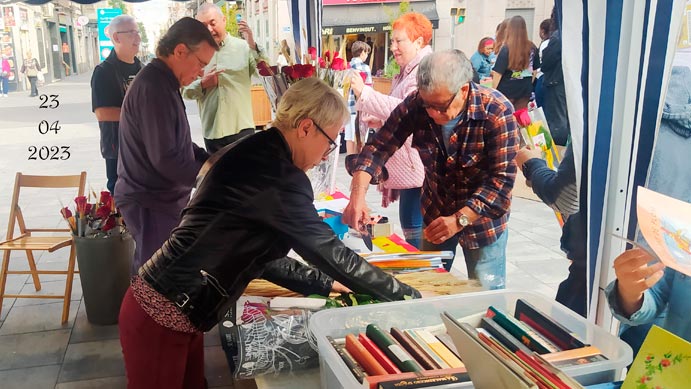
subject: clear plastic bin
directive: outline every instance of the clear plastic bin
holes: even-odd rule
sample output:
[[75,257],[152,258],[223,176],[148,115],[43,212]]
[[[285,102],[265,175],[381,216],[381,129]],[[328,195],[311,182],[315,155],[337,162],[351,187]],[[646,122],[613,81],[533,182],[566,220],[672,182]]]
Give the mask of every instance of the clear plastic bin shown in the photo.
[[[380,327],[388,330],[392,325],[400,329],[442,325],[440,314],[447,311],[456,318],[477,317],[479,312],[484,312],[491,305],[504,310],[513,315],[517,298],[524,299],[546,314],[569,329],[585,342],[598,347],[608,360],[577,366],[566,367],[562,370],[584,385],[615,381],[620,378],[622,371],[632,360],[632,350],[627,344],[603,329],[587,321],[567,308],[543,295],[531,292],[514,290],[499,290],[413,300],[327,310],[318,312],[310,318],[310,329],[316,338],[320,355],[321,387],[330,389],[343,388],[357,388],[362,386],[355,378],[325,337],[344,338],[347,333],[365,332],[367,324],[375,323]],[[445,385],[444,388],[473,388],[472,383],[467,382],[455,385]]]

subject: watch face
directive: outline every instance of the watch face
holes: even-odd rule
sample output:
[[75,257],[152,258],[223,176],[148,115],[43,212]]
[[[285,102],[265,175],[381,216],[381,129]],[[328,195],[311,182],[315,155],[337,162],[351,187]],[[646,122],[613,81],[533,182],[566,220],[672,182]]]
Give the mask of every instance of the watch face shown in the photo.
[[459,225],[463,226],[464,227],[468,225],[469,225],[469,220],[467,216],[466,215],[462,215],[458,217],[458,221]]

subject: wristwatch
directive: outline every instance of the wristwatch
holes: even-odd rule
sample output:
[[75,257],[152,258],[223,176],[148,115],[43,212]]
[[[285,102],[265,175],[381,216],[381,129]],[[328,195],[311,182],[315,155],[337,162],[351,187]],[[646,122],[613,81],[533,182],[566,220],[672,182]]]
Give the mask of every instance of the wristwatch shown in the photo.
[[469,219],[465,214],[461,213],[458,215],[457,216],[457,222],[460,227],[466,227],[470,224],[470,220]]

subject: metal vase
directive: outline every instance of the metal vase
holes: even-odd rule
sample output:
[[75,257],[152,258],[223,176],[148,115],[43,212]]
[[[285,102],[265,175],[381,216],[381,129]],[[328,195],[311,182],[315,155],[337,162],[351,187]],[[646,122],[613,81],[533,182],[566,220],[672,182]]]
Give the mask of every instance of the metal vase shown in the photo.
[[130,283],[130,270],[135,248],[135,243],[131,235],[126,232],[122,234],[99,238],[74,237],[75,244],[85,307],[88,321],[93,324],[104,325],[117,324],[121,304],[126,291]]

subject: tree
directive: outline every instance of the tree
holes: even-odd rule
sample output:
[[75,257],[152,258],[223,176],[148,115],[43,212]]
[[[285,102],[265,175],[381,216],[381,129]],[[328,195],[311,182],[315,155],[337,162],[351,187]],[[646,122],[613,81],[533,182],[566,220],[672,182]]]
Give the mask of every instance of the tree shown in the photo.
[[238,26],[236,17],[237,15],[237,5],[235,4],[230,5],[224,4],[221,9],[226,18],[226,25],[225,29],[231,36],[239,37]]
[[122,10],[122,14],[127,14],[127,8],[123,0],[108,0],[108,3],[109,7],[114,8],[118,8]]
[[145,27],[144,26],[142,22],[137,22],[138,29],[140,33],[141,38],[141,42],[146,43],[148,43],[148,38]]

